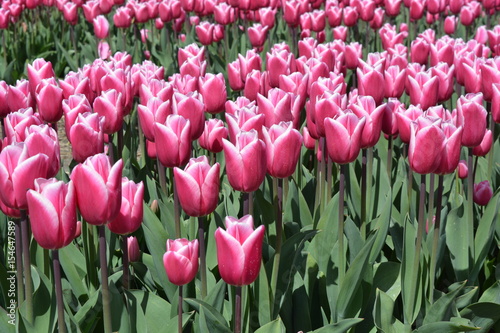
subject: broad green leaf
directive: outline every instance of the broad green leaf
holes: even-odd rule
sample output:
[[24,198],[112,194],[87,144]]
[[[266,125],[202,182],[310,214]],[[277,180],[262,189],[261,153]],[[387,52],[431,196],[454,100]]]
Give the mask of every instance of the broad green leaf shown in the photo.
[[[410,323],[414,322],[420,309],[422,294],[421,284],[422,276],[418,273],[421,271],[419,266],[415,272],[414,269],[415,251],[416,227],[408,220],[406,220],[404,232],[404,238],[403,257],[401,271],[402,295],[405,320]],[[410,301],[413,293],[413,303]],[[414,282],[414,281],[416,281],[416,286]]]
[[391,195],[387,195],[385,201],[381,215],[373,223],[373,229],[378,230],[374,244],[371,251],[369,259],[369,263],[374,263],[380,254],[385,244],[389,229],[391,219],[392,205],[392,199]]
[[[158,296],[152,293],[139,290],[133,290],[128,292],[129,298],[128,296],[129,307],[133,310],[135,305],[137,312],[140,307],[144,315],[147,326],[148,332],[162,332],[165,326],[166,320],[170,311],[170,304]],[[137,327],[137,331],[142,331],[143,327]]]
[[265,264],[261,263],[261,271],[256,281],[255,280],[253,291],[255,292],[255,296],[254,303],[258,310],[258,315],[260,326],[270,322],[272,314],[271,311],[274,308],[271,306],[270,289],[269,282],[267,276],[264,265]]
[[8,312],[6,312],[1,306],[0,309],[0,331],[3,332],[7,333],[11,333],[15,332],[16,327],[15,324],[15,319],[18,314],[15,311],[12,315],[12,317],[10,317]]
[[275,320],[268,323],[255,331],[255,333],[285,333],[286,331],[285,327],[281,319],[282,318],[277,317],[279,318]]
[[394,305],[393,299],[384,292],[377,288],[375,306],[373,310],[373,316],[376,327],[380,330],[385,333],[396,333],[394,326],[395,319],[393,315]]
[[455,273],[456,277],[460,282],[469,278],[469,269],[470,251],[468,241],[469,240],[468,229],[463,225],[466,223],[464,206],[460,205],[449,212],[445,229],[446,237],[446,243],[450,252],[450,257]]
[[225,297],[227,284],[221,279],[218,282],[213,289],[209,290],[209,292],[207,296],[204,301],[208,304],[215,308],[218,312],[222,312]]
[[85,304],[79,309],[75,315],[75,319],[82,332],[93,332],[95,327],[102,315],[102,311],[101,292],[100,288],[89,295],[89,298]]
[[400,274],[401,264],[394,262],[383,262],[378,265],[373,279],[373,287],[379,289],[391,297],[394,302],[401,292],[401,278]]
[[197,299],[187,298],[184,300],[193,307],[199,313],[201,318],[202,310],[203,312],[203,319],[207,327],[217,329],[212,332],[226,332],[230,333],[231,331],[226,321],[222,315],[214,308],[205,302]]
[[435,332],[444,333],[454,333],[474,331],[478,331],[478,328],[474,327],[457,324],[450,322],[434,322],[436,323],[431,323],[423,326],[412,332],[417,333],[437,333]]
[[465,318],[468,318],[472,323],[481,328],[477,332],[486,333],[490,331],[490,330],[500,318],[500,304],[491,302],[478,302],[470,305],[461,311],[460,310],[460,315]]
[[423,322],[424,325],[436,322],[445,321],[453,316],[452,309],[453,303],[459,293],[465,285],[465,280],[460,286],[447,294],[444,295],[434,302],[430,308],[427,312]]
[[361,318],[355,318],[351,319],[345,319],[338,322],[334,324],[327,325],[312,332],[313,333],[343,333],[347,332],[353,327],[359,323],[363,321],[363,319]]
[[[297,186],[294,181],[289,181],[288,195],[285,203],[284,201],[283,211],[284,213],[283,218],[283,222],[298,221],[302,227],[313,224],[313,219],[310,211],[306,201],[301,191],[298,190]],[[283,181],[287,181],[286,179]]]
[[491,302],[495,303],[500,304],[500,281],[496,281],[494,284],[485,291],[484,292],[479,299],[479,302]]
[[84,281],[86,273],[85,261],[86,259],[73,243],[70,243],[69,245],[59,250],[59,255],[61,267],[64,272],[66,278],[71,285],[72,291],[76,298],[80,300],[80,297],[83,296],[88,297],[88,290]]

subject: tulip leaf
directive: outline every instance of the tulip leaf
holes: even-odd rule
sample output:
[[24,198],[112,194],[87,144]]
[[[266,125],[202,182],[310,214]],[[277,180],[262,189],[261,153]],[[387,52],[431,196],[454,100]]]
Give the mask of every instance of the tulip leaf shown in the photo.
[[435,332],[444,333],[454,333],[474,331],[479,332],[478,328],[455,323],[451,322],[437,322],[433,323],[427,324],[412,332],[417,333],[437,333]]
[[380,254],[385,244],[389,229],[391,219],[392,205],[392,198],[390,194],[386,196],[386,198],[384,206],[380,216],[372,223],[373,225],[372,229],[377,230],[375,241],[370,253],[369,262],[373,264]]
[[255,333],[282,333],[286,332],[286,328],[279,316],[277,319],[266,324],[255,331]]
[[[405,223],[404,232],[403,256],[401,270],[402,295],[405,320],[410,323],[414,322],[420,309],[420,306],[422,298],[422,291],[421,286],[422,282],[422,278],[419,273],[421,270],[419,265],[417,270],[414,272],[415,249],[416,231],[416,227],[407,219]],[[409,302],[413,293],[413,303]],[[416,281],[416,285],[414,285],[414,281]]]
[[363,319],[361,318],[353,318],[351,319],[347,319],[341,320],[338,322],[334,324],[327,325],[312,332],[313,333],[343,333],[347,332],[353,327],[359,323],[363,321]]
[[452,317],[452,305],[456,298],[459,293],[465,285],[465,281],[460,284],[459,287],[449,293],[444,295],[432,304],[425,317],[423,323],[424,325],[436,322],[448,320]]
[[[172,321],[174,319],[166,319],[166,314],[170,313],[170,304],[166,301],[153,293],[140,290],[130,290],[127,294],[128,298],[127,300],[129,309],[132,313],[131,314],[142,312],[144,314],[144,318],[148,333],[149,332],[161,332],[165,330],[165,326],[168,321]],[[138,326],[141,324],[138,320],[136,330],[141,332],[145,327]],[[137,315],[138,319],[143,316]]]
[[1,306],[0,309],[0,331],[2,332],[11,333],[15,332],[16,327],[15,324],[12,324],[8,322],[12,320],[9,316],[8,318],[8,314]]
[[84,267],[85,259],[80,251],[76,247],[73,242],[69,244],[69,245],[63,248],[59,249],[59,255],[60,263],[62,270],[63,270],[67,280],[71,284],[72,290],[77,299],[85,298],[88,297],[88,290],[84,282],[86,272],[86,268]]
[[392,298],[384,292],[377,288],[376,292],[376,296],[375,305],[373,311],[373,316],[376,327],[380,330],[385,333],[396,333],[394,325],[395,319],[393,315],[394,306],[394,302]]
[[[198,312],[200,316],[199,320],[203,321],[203,325],[209,329],[205,332],[226,332],[230,333],[231,331],[226,321],[222,315],[213,307],[205,302],[198,299],[186,298],[185,301],[193,307]],[[204,332],[206,330],[201,330]]]
[[483,333],[489,332],[492,327],[500,320],[500,304],[491,302],[479,302],[470,305],[461,311],[460,310],[460,315],[465,318],[469,319],[472,323],[481,329],[477,331]]
[[500,192],[499,192],[490,200],[482,217],[478,225],[474,241],[475,252],[474,265],[469,279],[473,282],[476,280],[486,258],[492,242],[494,238],[495,223],[497,219],[498,211],[498,199]]
[[[293,181],[289,181],[289,187],[288,194],[286,198],[283,209],[284,214],[283,218],[283,222],[298,221],[302,228],[313,223],[313,218],[310,211],[306,201],[302,192],[298,190],[296,183]],[[283,181],[287,181],[286,179]]]
[[99,318],[101,317],[102,303],[100,300],[101,296],[101,288],[95,291],[89,295],[89,298],[83,306],[79,309],[75,315],[75,319],[82,332],[93,332]]
[[485,291],[484,292],[479,299],[479,302],[491,302],[500,304],[500,281],[497,280],[494,284]]
[[373,287],[379,289],[387,295],[388,295],[394,302],[401,292],[401,278],[400,274],[401,264],[394,262],[381,262],[378,266],[374,275],[373,282]]
[[215,308],[218,312],[222,312],[224,302],[225,298],[227,284],[221,279],[218,282],[214,287],[215,288],[211,289],[209,293],[205,299],[205,302]]
[[359,311],[358,304],[354,302],[356,294],[362,291],[360,287],[367,266],[369,255],[376,237],[372,237],[367,240],[365,244],[352,263],[346,273],[344,279],[338,288],[343,291],[339,293],[337,301],[337,308],[338,318],[345,319]]
[[253,290],[255,294],[254,298],[253,303],[257,309],[258,313],[259,322],[261,326],[269,322],[270,322],[272,313],[271,312],[271,307],[270,288],[268,278],[265,269],[264,263],[262,261],[261,266],[261,271],[258,276],[257,280],[255,281]]
[[469,242],[468,229],[463,225],[466,223],[464,206],[460,205],[449,212],[445,229],[446,237],[446,243],[451,254],[450,258],[454,269],[456,278],[460,281],[468,279],[470,253],[469,246],[473,246]]

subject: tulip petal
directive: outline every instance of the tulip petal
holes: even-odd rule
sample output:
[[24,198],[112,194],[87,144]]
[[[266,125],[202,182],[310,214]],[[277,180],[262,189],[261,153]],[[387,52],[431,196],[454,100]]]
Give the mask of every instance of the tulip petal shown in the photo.
[[224,230],[220,228],[218,228],[215,233],[215,237],[217,249],[217,256],[219,271],[222,278],[226,283],[237,286],[242,285],[242,279],[245,261],[245,254],[240,244],[237,240]]

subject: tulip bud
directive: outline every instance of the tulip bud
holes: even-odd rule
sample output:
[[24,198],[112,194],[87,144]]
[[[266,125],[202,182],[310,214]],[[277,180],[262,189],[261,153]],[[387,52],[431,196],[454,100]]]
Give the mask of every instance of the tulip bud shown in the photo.
[[489,202],[493,196],[493,192],[490,183],[486,180],[474,185],[473,199],[475,203],[482,206],[486,206]]
[[104,15],[100,15],[93,19],[93,24],[95,36],[100,39],[104,39],[108,37],[109,31],[109,23],[105,16]]
[[458,166],[458,175],[460,179],[464,179],[467,178],[468,174],[468,170],[467,163],[465,160],[460,160]]
[[129,236],[131,237],[127,237],[127,246],[128,258],[129,262],[136,262],[140,260],[140,250],[138,242],[136,237],[134,236]]
[[179,286],[186,284],[193,280],[196,275],[199,266],[198,257],[198,240],[189,241],[186,239],[178,239],[174,240],[168,239],[166,245],[166,252],[163,257],[163,261],[166,274],[170,282]]
[[482,93],[477,94],[468,94],[465,96],[461,96],[457,102],[457,110],[458,114],[457,125],[463,126],[462,145],[469,147],[474,147],[480,145],[483,140],[486,130],[486,119],[487,113],[482,104],[483,102]]
[[225,282],[232,285],[239,286],[248,285],[255,281],[260,271],[262,256],[262,247],[265,230],[263,224],[254,230],[253,219],[251,215],[247,215],[238,220],[233,217],[225,217],[226,231],[219,227],[215,233],[215,238],[217,249],[217,258],[220,275]]

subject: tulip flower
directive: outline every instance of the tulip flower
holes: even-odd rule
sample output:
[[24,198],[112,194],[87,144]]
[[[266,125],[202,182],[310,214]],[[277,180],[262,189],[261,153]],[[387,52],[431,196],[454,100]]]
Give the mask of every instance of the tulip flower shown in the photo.
[[490,183],[486,180],[474,185],[474,188],[473,199],[476,204],[483,206],[487,205],[491,199],[493,195],[493,192]]
[[52,63],[42,58],[39,58],[34,60],[32,64],[27,64],[27,72],[30,89],[31,94],[34,95],[37,87],[40,82],[44,79],[54,78],[55,74],[53,68]]
[[103,124],[103,119],[98,114],[87,112],[83,114],[79,114],[75,122],[70,129],[68,138],[71,138],[73,159],[79,163],[83,163],[88,157],[104,152],[104,134],[102,130]]
[[265,126],[270,128],[273,124],[277,124],[283,121],[293,121],[293,116],[291,112],[291,104],[292,98],[290,94],[278,88],[274,88],[268,91],[267,98],[258,93],[257,98],[258,113],[265,115]]
[[230,141],[223,139],[224,153],[226,164],[226,170],[229,182],[235,190],[245,192],[252,192],[258,189],[265,177],[266,173],[266,151],[265,143],[258,138],[257,131],[252,130],[248,132],[240,132],[236,137],[236,144],[234,145]]
[[382,127],[382,122],[386,107],[387,105],[383,104],[377,107],[375,104],[375,100],[370,96],[358,96],[349,104],[349,109],[360,118],[365,118],[365,122],[361,136],[360,143],[362,149],[375,146],[379,139]]
[[247,215],[238,220],[233,217],[225,217],[226,231],[219,227],[215,233],[215,238],[217,249],[217,258],[220,275],[225,282],[232,285],[239,286],[248,285],[255,281],[260,271],[262,255],[262,246],[265,230],[263,224],[254,230],[253,216]]
[[51,127],[45,124],[40,125],[33,125],[26,129],[26,134],[25,143],[28,149],[28,154],[31,156],[41,153],[47,155],[49,159],[46,178],[55,177],[59,171],[60,167],[60,147],[57,132]]
[[4,126],[5,136],[7,139],[7,143],[10,144],[16,142],[24,142],[26,135],[26,129],[33,125],[38,125],[42,124],[42,120],[39,118],[38,114],[33,114],[33,108],[27,108],[25,109],[21,109],[15,112],[8,114],[4,121]]
[[160,98],[156,97],[151,97],[147,102],[147,106],[142,105],[138,105],[137,110],[141,128],[145,137],[149,140],[154,142],[154,125],[156,122],[161,123],[165,123],[166,119],[168,115],[172,114],[171,106],[170,105],[170,101],[163,102]]
[[458,166],[458,175],[460,179],[464,179],[468,177],[468,172],[467,161],[463,160],[460,160]]
[[330,118],[334,118],[342,113],[347,107],[347,95],[343,94],[335,93],[332,94],[331,91],[325,91],[321,96],[316,98],[316,102],[314,104],[313,115],[316,126],[316,130],[319,136],[324,137],[325,133],[324,119],[329,117]]
[[157,155],[161,163],[166,167],[170,167],[181,166],[187,163],[190,157],[191,149],[190,121],[179,115],[169,115],[164,124],[158,123],[154,123],[155,140],[157,151]]
[[299,159],[301,147],[303,139],[299,131],[293,128],[293,124],[290,122],[282,122],[277,125],[272,125],[270,129],[263,128],[263,136],[266,144],[267,166],[267,171],[272,177],[281,178],[285,178],[291,176],[295,170]]
[[29,190],[26,195],[30,216],[31,228],[35,239],[44,249],[58,249],[66,246],[75,238],[77,229],[76,206],[76,195],[73,183],[71,181],[67,184],[52,178],[48,180],[41,178],[37,178],[34,183],[35,190]]
[[271,87],[279,87],[279,79],[281,75],[288,75],[295,71],[296,64],[294,54],[287,50],[282,50],[278,51],[273,49],[271,52],[266,54],[266,67],[269,74],[269,78]]
[[482,141],[486,131],[486,119],[487,113],[485,109],[482,105],[483,102],[482,93],[476,94],[468,94],[465,96],[461,96],[457,102],[457,113],[458,111],[457,125],[463,126],[462,144],[463,146],[472,147],[478,146]]
[[188,58],[180,67],[179,71],[182,77],[183,76],[189,75],[196,78],[197,80],[200,76],[204,76],[206,72],[206,68],[207,64],[205,60],[201,61],[199,59],[195,58]]
[[91,106],[88,100],[85,95],[81,94],[73,94],[67,99],[63,100],[62,105],[62,109],[64,114],[65,120],[65,130],[67,138],[71,142],[70,134],[70,130],[72,126],[76,121],[79,114],[83,114],[87,112],[92,112]]
[[357,75],[359,82],[359,87],[358,87],[360,95],[368,95],[373,97],[377,105],[380,105],[383,100],[385,96],[385,82],[384,78],[383,73],[376,68],[372,67],[368,65],[364,65],[363,69],[359,68],[357,70]]
[[163,261],[166,274],[170,282],[176,285],[181,286],[186,284],[193,280],[197,273],[199,264],[198,261],[198,240],[189,241],[186,239],[177,239],[173,240],[169,239],[166,244],[166,252],[163,257]]
[[483,139],[479,145],[474,147],[472,151],[473,155],[478,156],[485,156],[490,150],[493,144],[493,138],[492,131],[488,129],[485,133]]
[[128,251],[127,249],[129,263],[130,262],[135,262],[139,261],[140,257],[140,250],[138,242],[136,237],[134,236],[129,236],[131,237],[127,237],[127,243]]
[[62,109],[63,91],[56,83],[55,79],[51,78],[52,79],[43,79],[39,84],[36,89],[36,94],[35,94],[38,110],[42,119],[46,122],[55,123],[59,121],[62,117],[63,113]]
[[451,173],[455,171],[458,165],[460,158],[461,145],[462,127],[456,128],[453,124],[446,122],[442,122],[441,126],[445,135],[444,145],[443,148],[443,152],[441,155],[441,162],[439,167],[435,172],[438,174],[447,174]]
[[143,218],[143,209],[144,187],[143,182],[135,183],[124,176],[121,183],[122,193],[121,205],[120,210],[116,218],[108,223],[107,226],[112,232],[122,235],[127,235],[136,231],[141,225]]
[[185,94],[180,93],[176,92],[173,96],[172,101],[172,106],[173,114],[181,116],[190,121],[190,140],[195,140],[199,138],[203,132],[205,119],[204,108],[203,102],[201,101],[200,96],[197,92]]
[[416,121],[411,123],[411,132],[408,155],[410,166],[416,173],[425,174],[435,172],[440,165],[444,148],[446,137],[439,124],[440,120],[436,120],[423,117],[419,117]]
[[184,211],[190,216],[204,216],[209,214],[214,211],[218,203],[219,191],[219,181],[220,165],[217,163],[211,167],[206,156],[202,156],[197,158],[191,158],[184,170],[178,168],[174,168],[174,176],[180,204]]
[[202,78],[201,76],[199,79],[199,92],[203,98],[204,110],[212,114],[220,113],[224,110],[224,106],[227,98],[226,86],[224,76],[220,73],[216,75],[212,74],[207,74]]
[[198,140],[201,147],[211,152],[216,153],[223,151],[223,146],[222,139],[227,139],[228,134],[228,130],[220,119],[212,118],[204,122],[205,123],[204,131]]
[[187,60],[191,58],[195,58],[199,59],[200,62],[204,60],[205,60],[205,48],[204,46],[200,48],[196,43],[195,43],[187,45],[183,48],[179,48],[178,53],[178,63],[179,67]]
[[83,164],[78,164],[73,170],[70,177],[74,184],[76,191],[78,208],[82,216],[88,223],[99,226],[103,225],[110,221],[114,220],[120,211],[122,196],[121,175],[122,177],[123,162],[121,159],[112,166],[108,157],[104,154],[98,154],[88,158]]
[[93,23],[94,33],[96,37],[100,39],[104,39],[108,37],[109,31],[109,23],[105,16],[103,15],[98,15],[98,16],[94,18]]
[[444,32],[449,35],[453,35],[455,32],[457,23],[457,19],[455,16],[451,15],[452,16],[447,16],[444,21]]
[[9,90],[7,94],[7,102],[10,112],[14,112],[24,108],[34,107],[33,95],[30,91],[29,81],[25,80],[18,80],[15,86],[9,86]]
[[359,154],[361,147],[361,135],[366,121],[364,117],[360,119],[353,113],[349,111],[335,118],[325,118],[324,122],[328,154],[334,163],[345,164],[353,162]]
[[233,114],[228,114],[226,119],[228,126],[228,132],[230,140],[233,144],[236,144],[236,138],[240,131],[249,131],[253,129],[258,132],[258,137],[262,137],[262,129],[264,125],[265,118],[265,114],[256,114],[256,108],[246,107],[236,111],[233,116]]
[[119,93],[114,89],[102,92],[101,96],[97,97],[94,101],[93,105],[94,111],[98,113],[102,117],[104,117],[103,131],[107,134],[112,134],[117,132],[122,129],[123,119],[124,113],[122,101],[123,97],[121,93]]

